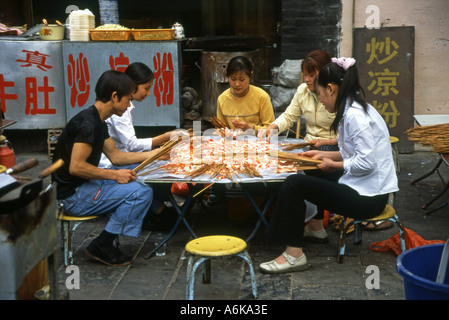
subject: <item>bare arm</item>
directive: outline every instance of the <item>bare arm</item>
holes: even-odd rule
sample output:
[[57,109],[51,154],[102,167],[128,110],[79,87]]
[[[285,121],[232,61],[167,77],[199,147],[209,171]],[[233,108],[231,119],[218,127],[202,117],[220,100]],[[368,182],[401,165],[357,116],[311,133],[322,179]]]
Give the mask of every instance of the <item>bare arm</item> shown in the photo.
[[170,131],[152,138],[152,144],[153,148],[157,146],[159,146],[170,140],[170,137],[172,132]]
[[103,152],[109,159],[113,165],[117,166],[133,164],[140,163],[146,159],[152,154],[158,151],[154,150],[143,152],[125,152],[118,150],[112,138],[107,138],[104,143]]
[[73,147],[69,170],[70,174],[87,180],[98,180],[107,179],[114,180],[120,183],[127,183],[136,179],[135,173],[128,169],[113,170],[107,169],[101,169],[87,162],[87,160],[92,151],[92,147],[90,144],[82,143],[75,143]]

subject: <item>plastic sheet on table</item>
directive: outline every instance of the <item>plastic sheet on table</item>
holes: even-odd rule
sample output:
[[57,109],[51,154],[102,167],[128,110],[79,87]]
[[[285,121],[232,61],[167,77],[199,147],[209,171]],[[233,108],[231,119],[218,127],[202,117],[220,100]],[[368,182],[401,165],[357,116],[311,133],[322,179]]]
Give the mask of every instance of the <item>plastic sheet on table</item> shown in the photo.
[[[137,180],[143,183],[154,182],[184,182],[207,183],[231,183],[235,182],[250,183],[274,181],[281,181],[290,175],[298,173],[296,172],[286,172],[278,173],[275,166],[259,170],[258,173],[263,177],[251,177],[239,172],[237,177],[233,175],[232,180],[221,175],[212,178],[212,175],[208,174],[204,174],[193,178],[186,177],[186,175],[180,174],[174,174],[164,170],[163,166],[171,162],[168,160],[159,160],[152,163],[148,166],[142,169],[138,174]],[[300,139],[279,138],[278,143],[278,149],[281,150],[283,146],[290,144],[295,144],[305,142]],[[306,151],[309,148],[302,148],[288,151],[292,153],[298,153]]]

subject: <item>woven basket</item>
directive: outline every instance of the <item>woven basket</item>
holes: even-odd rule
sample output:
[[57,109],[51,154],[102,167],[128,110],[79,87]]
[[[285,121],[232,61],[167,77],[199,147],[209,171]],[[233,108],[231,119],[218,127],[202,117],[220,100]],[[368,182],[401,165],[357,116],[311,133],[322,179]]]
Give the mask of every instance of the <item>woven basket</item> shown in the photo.
[[175,31],[174,29],[135,29],[130,31],[133,34],[134,40],[141,41],[149,41],[154,40],[152,41],[170,40],[174,39],[174,35]]
[[130,37],[130,31],[128,30],[91,30],[89,31],[92,41],[128,41]]

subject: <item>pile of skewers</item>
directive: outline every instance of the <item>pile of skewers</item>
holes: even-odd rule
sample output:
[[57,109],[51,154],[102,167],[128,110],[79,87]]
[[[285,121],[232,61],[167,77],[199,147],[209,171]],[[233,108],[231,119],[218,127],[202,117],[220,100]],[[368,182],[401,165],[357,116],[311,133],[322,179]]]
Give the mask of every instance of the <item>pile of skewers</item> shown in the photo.
[[[283,173],[296,172],[300,170],[306,170],[317,169],[317,164],[321,163],[321,160],[317,160],[281,151],[272,150],[273,146],[267,142],[257,141],[257,142],[233,140],[228,142],[224,139],[217,140],[209,139],[196,146],[192,139],[188,142],[184,141],[174,147],[169,145],[170,150],[172,149],[170,162],[153,169],[142,174],[145,175],[156,170],[162,170],[174,175],[181,175],[192,180],[201,176],[208,176],[209,179],[228,179],[235,182],[241,179],[241,174],[249,178],[262,177],[261,171],[273,173]],[[151,163],[151,158],[140,166],[143,167]],[[195,157],[194,153],[199,150]],[[152,159],[157,158],[156,154]]]
[[210,117],[209,121],[215,128],[221,136],[222,137],[232,137],[234,140],[240,133],[241,135],[242,131],[238,129],[231,129],[217,117],[215,116],[211,116],[213,117]]
[[412,128],[405,131],[408,135],[408,139],[414,142],[418,142],[424,145],[428,145],[432,146],[432,151],[439,153],[449,153],[449,124],[440,124],[438,125],[424,126]]

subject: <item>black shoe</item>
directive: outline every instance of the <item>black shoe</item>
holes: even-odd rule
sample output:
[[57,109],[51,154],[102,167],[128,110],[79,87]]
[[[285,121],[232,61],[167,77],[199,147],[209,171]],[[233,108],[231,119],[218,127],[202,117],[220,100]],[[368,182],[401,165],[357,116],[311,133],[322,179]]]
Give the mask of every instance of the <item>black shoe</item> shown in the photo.
[[142,229],[149,231],[170,231],[173,227],[176,222],[177,218],[177,214],[175,208],[165,208],[162,212],[158,214],[152,213],[147,214],[142,224]]
[[87,247],[85,251],[88,256],[105,264],[109,266],[123,266],[128,265],[133,263],[132,257],[129,256],[123,253],[115,246],[111,246],[107,248],[103,248],[97,244],[97,243],[94,239]]
[[210,207],[218,205],[220,202],[220,198],[213,194],[210,194],[206,202],[206,205]]

